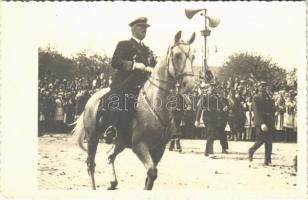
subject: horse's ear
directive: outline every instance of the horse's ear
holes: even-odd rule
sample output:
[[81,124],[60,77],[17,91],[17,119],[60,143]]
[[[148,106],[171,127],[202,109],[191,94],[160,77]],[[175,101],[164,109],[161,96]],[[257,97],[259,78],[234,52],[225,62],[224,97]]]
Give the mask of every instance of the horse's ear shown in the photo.
[[181,37],[182,31],[178,31],[175,36],[174,41],[175,43],[179,42]]
[[195,32],[194,32],[189,40],[188,39],[188,44],[192,44],[193,43],[195,39],[195,34],[196,36]]

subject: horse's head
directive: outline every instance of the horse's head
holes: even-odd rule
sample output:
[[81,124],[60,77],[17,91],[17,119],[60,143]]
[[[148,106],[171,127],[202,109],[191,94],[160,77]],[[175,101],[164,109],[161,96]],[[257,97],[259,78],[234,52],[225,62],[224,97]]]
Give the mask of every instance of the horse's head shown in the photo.
[[168,47],[167,60],[168,74],[174,81],[178,86],[179,92],[180,93],[186,93],[192,91],[192,90],[194,86],[194,80],[193,65],[194,55],[192,50],[191,49],[190,45],[194,42],[195,38],[195,33],[193,33],[190,39],[186,42],[182,40],[181,39],[181,31],[180,31],[175,35],[174,39],[174,43]]

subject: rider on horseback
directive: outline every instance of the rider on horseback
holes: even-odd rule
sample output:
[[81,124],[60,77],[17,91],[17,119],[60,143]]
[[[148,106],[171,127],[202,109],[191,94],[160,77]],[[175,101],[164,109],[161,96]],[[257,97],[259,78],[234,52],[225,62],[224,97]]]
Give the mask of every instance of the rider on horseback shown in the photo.
[[[152,72],[154,66],[156,65],[156,61],[152,51],[148,47],[144,45],[142,41],[145,37],[147,28],[150,26],[147,22],[147,17],[142,17],[133,21],[129,24],[132,32],[132,38],[118,43],[112,59],[111,66],[117,70],[113,77],[112,83],[110,86],[110,92],[103,97],[104,105],[101,105],[97,116],[99,126],[107,127],[107,128],[103,136],[106,143],[110,144],[115,139],[117,131],[116,127],[120,125],[127,128],[134,113],[138,95],[141,88],[147,79],[148,74]],[[123,121],[119,120],[120,116]],[[114,104],[116,99],[117,104]],[[111,108],[113,102],[113,108]],[[102,112],[103,110],[108,112]]]

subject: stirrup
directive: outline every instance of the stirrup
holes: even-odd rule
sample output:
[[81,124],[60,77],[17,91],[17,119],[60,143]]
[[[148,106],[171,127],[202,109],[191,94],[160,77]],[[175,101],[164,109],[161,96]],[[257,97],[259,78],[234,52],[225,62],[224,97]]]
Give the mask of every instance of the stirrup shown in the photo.
[[[118,134],[117,135],[117,131],[116,127],[115,127],[112,125],[108,127],[104,133],[103,138],[105,140],[106,144],[110,144],[114,141]],[[110,131],[114,133],[113,137],[112,135],[111,137],[109,133],[109,135],[106,134]]]

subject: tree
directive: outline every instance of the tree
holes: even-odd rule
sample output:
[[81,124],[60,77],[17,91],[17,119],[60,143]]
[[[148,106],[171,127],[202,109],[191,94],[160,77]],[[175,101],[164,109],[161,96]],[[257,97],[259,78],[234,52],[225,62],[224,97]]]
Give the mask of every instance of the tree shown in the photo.
[[297,69],[295,68],[293,69],[287,73],[286,83],[288,87],[292,88],[296,88],[297,86]]
[[76,65],[75,64],[71,59],[65,57],[52,47],[49,46],[45,48],[39,48],[39,76],[40,78],[46,74],[52,75],[50,74],[52,74],[60,78],[68,78],[73,76]]
[[83,50],[83,51],[77,53],[75,57],[73,59],[77,66],[76,75],[76,76],[83,77],[94,77],[99,75],[103,72],[105,77],[109,77],[113,70],[111,67],[111,59],[109,58],[105,55],[100,55],[97,53],[92,53],[87,50]]
[[89,79],[94,79],[102,73],[104,73],[104,77],[105,79],[109,77],[113,71],[111,67],[111,59],[104,55],[100,55],[97,53],[91,53],[86,50],[84,50],[76,54],[73,58],[69,58],[65,57],[54,48],[50,46],[45,47],[47,48],[39,48],[39,78],[41,78],[46,74],[53,75],[58,78],[62,79],[66,78],[67,79],[72,79],[76,77],[83,77]]
[[269,58],[265,58],[260,55],[255,55],[251,53],[236,53],[228,57],[227,61],[223,64],[222,68],[218,74],[218,79],[222,80],[226,80],[230,78],[234,78],[237,77],[244,80],[249,78],[253,76],[257,81],[265,81],[269,83],[273,88],[281,87],[286,78],[286,70],[281,68]]

